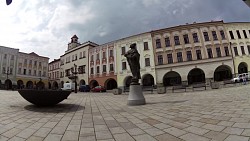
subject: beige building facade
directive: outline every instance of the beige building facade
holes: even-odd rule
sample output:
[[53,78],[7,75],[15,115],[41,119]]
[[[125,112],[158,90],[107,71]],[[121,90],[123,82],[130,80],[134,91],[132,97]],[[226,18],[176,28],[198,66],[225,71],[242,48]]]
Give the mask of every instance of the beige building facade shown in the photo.
[[239,74],[249,72],[250,60],[250,23],[242,22],[238,22],[234,23],[226,23],[224,24],[227,31],[228,37],[229,35],[229,40],[233,54],[234,67],[236,75],[236,76]]
[[137,49],[140,55],[140,67],[141,79],[139,82],[144,86],[151,86],[151,87],[156,84],[155,64],[154,61],[154,53],[152,44],[152,40],[151,33],[147,32],[147,33],[140,34],[128,37],[115,41],[116,55],[116,59],[117,79],[118,87],[123,89],[127,87],[129,87],[132,77],[132,73],[131,73],[129,65],[125,56],[123,55],[130,49],[129,47],[131,44],[136,43]]
[[29,88],[29,89],[37,87],[44,88],[48,88],[48,65],[49,59],[48,57],[40,56],[37,54],[33,52],[31,53],[26,53],[20,52],[18,53],[17,66],[17,77],[16,75],[17,84],[18,88]]
[[7,89],[11,89],[17,85],[16,76],[17,61],[19,49],[10,48],[8,47],[0,46],[0,88]]
[[[60,58],[60,84],[62,87],[64,83],[69,82],[74,82],[76,81],[77,86],[82,85],[88,84],[89,80],[88,70],[89,70],[88,66],[89,62],[89,54],[88,50],[91,48],[98,46],[98,45],[94,43],[89,41],[81,44],[81,43],[78,42],[78,38],[75,34],[71,39],[71,41],[68,45],[68,49],[65,52]],[[78,72],[76,74],[72,73],[72,71],[74,72]]]
[[232,57],[228,36],[223,24],[223,21],[210,21],[212,22],[200,23],[196,23],[183,25],[152,31],[153,46],[154,50],[156,67],[156,75],[157,83],[166,86],[170,86],[174,85],[187,84],[204,83],[214,81],[220,81],[232,78],[232,73],[234,73]]
[[56,89],[64,87],[61,85],[60,84],[60,59],[54,59],[53,61],[49,63],[48,71],[49,85],[49,89]]

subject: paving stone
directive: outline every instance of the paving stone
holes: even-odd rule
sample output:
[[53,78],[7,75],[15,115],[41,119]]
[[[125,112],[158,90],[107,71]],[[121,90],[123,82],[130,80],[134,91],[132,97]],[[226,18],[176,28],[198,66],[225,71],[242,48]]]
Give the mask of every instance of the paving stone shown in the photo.
[[209,130],[200,128],[194,126],[190,126],[190,127],[183,129],[184,130],[188,132],[189,132],[199,135],[203,135],[207,133],[208,131],[209,133]]
[[121,134],[114,134],[115,141],[136,141],[127,133],[123,133]]
[[136,141],[158,141],[156,139],[147,134],[141,134],[143,135],[132,136],[134,137]]
[[56,134],[63,135],[66,130],[67,127],[65,126],[57,126],[53,128],[51,132],[51,134]]
[[45,139],[44,141],[61,141],[61,139],[63,135],[53,134],[49,134]]
[[210,141],[210,139],[208,139],[208,138],[197,135],[191,133],[187,133],[189,134],[186,134],[182,136],[180,136],[180,138],[186,141]]
[[230,135],[223,141],[248,141],[249,139],[249,137],[246,137],[234,135]]
[[228,134],[221,132],[211,131],[207,133],[203,136],[209,138],[210,138],[216,141],[224,141],[224,140],[228,135]]
[[164,132],[156,128],[151,128],[149,129],[145,129],[144,131],[150,135],[153,136],[155,136],[163,134]]
[[19,137],[26,139],[30,137],[36,130],[29,128],[26,129],[18,133],[16,136]]
[[26,141],[43,141],[44,139],[45,138],[34,136],[29,137]]
[[241,135],[245,136],[249,136],[250,138],[250,129],[245,129]]
[[230,127],[236,122],[223,121],[220,122],[216,125],[226,126]]
[[177,137],[178,137],[187,133],[186,131],[178,129],[179,128],[172,127],[171,128],[165,129],[163,130],[166,132]]
[[127,132],[131,135],[138,135],[145,134],[145,132],[139,128],[135,128],[131,129],[127,129]]
[[182,140],[181,139],[166,133],[165,134],[159,135],[155,137],[158,141],[184,141]]
[[81,128],[80,132],[80,136],[94,136],[95,135],[95,131],[94,128]]
[[100,132],[95,132],[96,134],[96,139],[98,140],[111,139],[113,138],[110,132],[108,131],[98,131]]
[[238,135],[242,135],[240,134],[242,133],[244,129],[239,128],[227,127],[227,128],[222,131],[222,132],[230,134]]
[[8,138],[1,135],[0,136],[0,141],[7,141],[8,139]]
[[73,131],[66,131],[63,136],[62,139],[62,141],[78,141],[79,132]]
[[79,141],[96,141],[95,136],[85,136],[83,137],[79,137]]
[[190,120],[183,123],[185,123],[186,124],[198,127],[200,127],[206,124],[201,122]]
[[25,141],[25,139],[24,138],[14,136],[14,137],[11,138],[7,141]]
[[12,138],[13,137],[17,134],[23,130],[16,128],[14,128],[2,134],[4,136],[8,138]]
[[225,127],[224,126],[220,126],[211,124],[207,124],[201,127],[202,128],[215,131],[221,131],[225,129]]
[[109,129],[113,135],[114,134],[125,133],[127,132],[121,127],[112,127],[114,128],[109,128]]

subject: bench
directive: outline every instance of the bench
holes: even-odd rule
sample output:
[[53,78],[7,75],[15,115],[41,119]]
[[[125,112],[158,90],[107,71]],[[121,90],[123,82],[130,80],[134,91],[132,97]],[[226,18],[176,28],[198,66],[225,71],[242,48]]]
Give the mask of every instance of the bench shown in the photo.
[[224,85],[231,84],[235,85],[236,83],[230,80],[224,80],[223,83]]
[[174,94],[174,90],[184,89],[186,93],[186,90],[187,86],[185,85],[177,85],[172,87],[172,91]]
[[206,89],[206,83],[196,83],[198,84],[193,84],[192,88],[194,92],[195,87],[196,88],[200,88],[204,87],[205,91]]
[[142,89],[142,91],[151,91],[152,94],[153,92],[154,87],[152,86],[143,86]]

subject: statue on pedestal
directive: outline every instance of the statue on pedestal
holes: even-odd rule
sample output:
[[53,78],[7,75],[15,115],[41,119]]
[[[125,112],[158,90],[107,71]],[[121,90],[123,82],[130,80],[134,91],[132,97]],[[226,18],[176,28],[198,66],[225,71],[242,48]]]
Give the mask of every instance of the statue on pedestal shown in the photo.
[[140,69],[140,55],[137,50],[136,48],[136,44],[134,43],[135,44],[131,44],[130,47],[131,48],[127,53],[126,52],[124,56],[126,57],[129,65],[133,76],[132,79],[131,83],[132,85],[139,84],[138,82],[140,78],[141,80]]

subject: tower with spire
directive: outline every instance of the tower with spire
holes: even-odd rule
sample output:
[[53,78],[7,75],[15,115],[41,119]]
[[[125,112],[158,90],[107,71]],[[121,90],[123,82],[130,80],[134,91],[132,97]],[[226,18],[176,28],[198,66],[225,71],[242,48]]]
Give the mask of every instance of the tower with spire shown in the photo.
[[68,50],[70,50],[80,45],[82,45],[78,42],[78,38],[75,34],[71,39],[71,41],[68,45]]

